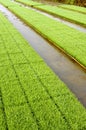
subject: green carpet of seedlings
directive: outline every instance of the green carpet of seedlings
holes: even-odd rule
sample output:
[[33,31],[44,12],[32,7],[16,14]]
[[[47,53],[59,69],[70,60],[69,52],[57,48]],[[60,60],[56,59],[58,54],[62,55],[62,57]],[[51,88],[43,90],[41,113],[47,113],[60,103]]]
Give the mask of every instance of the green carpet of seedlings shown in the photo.
[[52,71],[45,63],[43,60],[35,51],[23,38],[19,33],[5,17],[0,12],[0,130],[79,130],[83,129],[82,130],[86,129],[86,110],[75,97],[66,86]]
[[[69,21],[73,22],[77,24],[79,24],[85,27],[86,27],[86,15],[85,14],[81,14],[81,13],[68,10],[54,6],[46,5],[39,5],[38,7],[38,5],[34,3],[34,8],[36,8],[51,14],[56,16],[59,17],[60,17]],[[26,1],[28,0],[16,0],[19,1],[31,6],[32,5],[28,3],[31,3]],[[32,4],[33,6],[33,3]]]
[[[0,0],[0,2],[6,6],[6,7],[11,6],[15,5],[14,4],[14,1],[9,0],[5,1],[7,0]],[[44,4],[37,2],[34,1],[34,2],[31,0],[26,0],[26,4],[28,4],[28,5],[33,7],[35,4],[35,6],[44,5]],[[16,1],[15,4],[17,5]],[[20,0],[20,2],[21,2],[21,1]],[[24,1],[24,3],[25,3],[25,2]]]
[[[5,5],[6,7],[10,6],[14,6],[14,5],[13,1],[9,0],[5,1],[7,0],[0,0],[0,3]],[[15,4],[16,4],[16,3],[15,2]]]
[[17,3],[17,6],[14,2],[14,6],[9,6],[8,8],[12,11],[25,22],[32,27],[47,39],[51,41],[57,46],[58,46],[64,50],[68,55],[70,55],[83,65],[86,67],[86,34],[84,33],[82,33],[65,25],[61,23],[51,19],[46,16],[40,14],[34,11],[18,5]]
[[[65,9],[71,10],[82,13],[86,14],[86,8],[84,7],[77,6],[73,5],[65,4],[61,4],[57,6]],[[37,6],[44,5],[44,4],[30,0],[17,0],[15,1],[20,2],[27,5],[32,6]]]
[[23,2],[25,4],[26,2],[26,5],[32,6],[36,6],[45,5],[43,4],[42,3],[30,0],[24,0],[26,1],[22,0],[24,1],[18,0],[20,1],[15,0],[18,2]]
[[86,14],[86,8],[84,7],[77,6],[73,5],[62,4],[62,5],[57,6],[65,9],[71,10],[85,14]]
[[27,5],[31,6],[35,6],[46,5],[44,4],[43,3],[31,0],[24,0],[26,1],[22,0],[15,0],[16,2],[20,2]]

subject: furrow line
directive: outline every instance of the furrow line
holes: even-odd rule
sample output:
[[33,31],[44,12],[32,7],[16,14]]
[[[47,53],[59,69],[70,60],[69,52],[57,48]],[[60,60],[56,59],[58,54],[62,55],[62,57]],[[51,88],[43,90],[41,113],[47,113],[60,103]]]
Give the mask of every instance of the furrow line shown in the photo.
[[1,98],[2,108],[1,108],[3,112],[5,125],[6,129],[7,130],[8,130],[8,128],[7,117],[5,111],[5,105],[4,105],[2,93],[1,88],[0,89],[0,96]]
[[[38,121],[34,112],[33,111],[29,101],[28,100],[26,93],[22,85],[20,80],[14,67],[14,64],[13,64],[9,54],[8,51],[7,54],[12,65],[12,67],[15,73],[16,77],[18,80],[20,86],[25,97],[27,104],[30,109],[35,122],[36,122],[37,126],[38,126],[38,130],[40,130]],[[4,45],[5,49],[7,50],[5,44]]]

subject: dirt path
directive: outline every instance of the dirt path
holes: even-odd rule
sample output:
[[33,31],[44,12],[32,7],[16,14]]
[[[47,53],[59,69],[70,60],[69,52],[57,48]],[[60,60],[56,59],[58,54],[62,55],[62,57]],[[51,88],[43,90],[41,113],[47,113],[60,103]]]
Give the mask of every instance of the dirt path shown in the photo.
[[45,61],[51,68],[61,79],[62,80],[64,81],[69,88],[76,96],[85,107],[86,107],[86,73],[73,61],[72,61],[66,56],[61,52],[55,48],[51,45],[45,40],[30,28],[26,26],[26,25],[17,18],[10,12],[5,8],[2,6],[0,6],[0,9],[9,20],[19,31],[23,36],[31,45],[41,56]]

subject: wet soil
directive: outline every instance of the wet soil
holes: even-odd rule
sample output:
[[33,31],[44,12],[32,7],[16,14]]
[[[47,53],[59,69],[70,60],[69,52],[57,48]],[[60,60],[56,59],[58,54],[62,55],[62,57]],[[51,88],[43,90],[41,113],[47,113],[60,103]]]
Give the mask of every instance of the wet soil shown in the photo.
[[86,72],[75,62],[71,60],[65,55],[60,51],[45,40],[39,35],[30,28],[28,27],[21,21],[5,8],[4,7],[0,5],[0,11],[4,12],[3,13],[16,28],[22,35],[30,44],[40,55],[51,69],[52,69],[69,88],[76,96],[82,104],[86,107]]

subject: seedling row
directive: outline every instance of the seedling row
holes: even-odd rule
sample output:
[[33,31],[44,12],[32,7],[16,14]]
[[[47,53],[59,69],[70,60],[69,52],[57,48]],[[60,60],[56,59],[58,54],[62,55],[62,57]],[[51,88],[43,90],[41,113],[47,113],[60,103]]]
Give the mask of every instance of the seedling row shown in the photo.
[[[43,11],[51,14],[57,17],[58,17],[62,18],[71,22],[73,22],[77,24],[79,24],[85,27],[86,27],[86,15],[85,14],[81,14],[81,13],[70,10],[67,10],[63,8],[59,8],[60,6],[59,7],[55,6],[46,5],[42,4],[41,3],[41,6],[39,2],[37,6],[37,1],[36,3],[32,2],[30,4],[30,1],[24,0],[15,0],[22,3],[26,5],[28,5]],[[82,9],[83,10],[85,9],[80,8],[80,11]]]
[[9,10],[11,10],[13,12],[20,18],[28,25],[32,27],[34,29],[44,37],[54,44],[56,46],[61,48],[65,53],[69,55],[75,59],[81,64],[86,67],[86,37],[85,33],[80,32],[63,24],[45,16],[41,14],[30,9],[24,7],[14,3],[13,2],[14,6],[8,6]]
[[78,6],[72,5],[63,4],[58,6],[59,7],[70,10],[82,13],[82,14],[86,14],[86,8]]
[[[78,6],[66,4],[59,4],[61,5],[56,5],[59,7],[70,10],[82,13],[86,14],[86,8]],[[42,6],[46,4],[42,3],[41,3],[30,0],[29,1],[27,0],[17,0],[15,1],[20,2],[29,6],[35,7],[36,6],[40,6],[41,5]]]
[[7,19],[0,12],[0,67],[0,129],[5,130],[7,129],[12,130],[48,130],[52,129],[59,130],[78,130],[85,129],[86,127],[86,111],[85,109],[67,87],[53,72],[45,63],[43,60],[35,51],[23,38],[19,33]]

